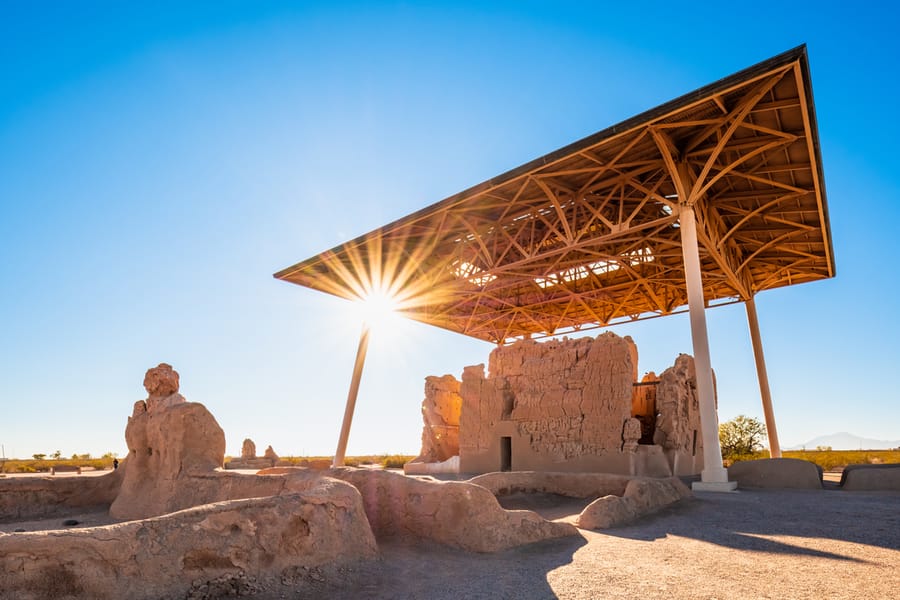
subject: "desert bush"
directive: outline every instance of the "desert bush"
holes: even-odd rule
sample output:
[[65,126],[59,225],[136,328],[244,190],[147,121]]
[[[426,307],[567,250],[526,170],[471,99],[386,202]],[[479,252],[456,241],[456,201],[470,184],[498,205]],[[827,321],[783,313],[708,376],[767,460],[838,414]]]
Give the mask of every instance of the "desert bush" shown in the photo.
[[750,453],[742,453],[725,456],[725,452],[723,450],[723,464],[726,468],[737,462],[764,459],[770,458],[770,454],[768,450],[762,450]]
[[403,468],[404,465],[414,459],[414,456],[400,455],[387,455],[382,457],[380,464],[385,468]]
[[739,416],[719,425],[719,437],[723,459],[732,460],[737,456],[746,455],[752,455],[762,449],[761,442],[766,433],[765,425],[757,419],[743,415]]

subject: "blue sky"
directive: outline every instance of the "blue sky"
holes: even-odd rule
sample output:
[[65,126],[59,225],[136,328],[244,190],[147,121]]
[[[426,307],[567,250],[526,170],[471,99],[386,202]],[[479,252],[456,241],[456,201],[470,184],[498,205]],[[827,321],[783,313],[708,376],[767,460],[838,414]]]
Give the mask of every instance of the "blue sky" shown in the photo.
[[[271,279],[276,271],[610,125],[797,45],[808,43],[838,275],[832,280],[761,293],[757,302],[782,445],[789,446],[838,430],[878,439],[900,439],[900,401],[893,375],[899,362],[898,278],[894,261],[900,209],[895,146],[898,46],[894,9],[878,3],[759,3],[738,11],[716,4],[696,13],[671,4],[603,7],[589,2],[436,3],[0,3],[0,440],[6,455],[126,452],[123,431],[147,368],[165,360],[181,373],[183,395],[208,406],[226,432],[228,453],[237,454],[246,436],[283,454],[333,454],[361,323],[344,301]],[[411,322],[389,337],[375,332],[347,453],[418,452],[423,378],[486,361],[491,345]],[[744,309],[740,305],[708,311],[712,359],[718,382],[720,417],[762,416]],[[660,372],[691,347],[686,314],[613,328],[636,339],[642,370]]]

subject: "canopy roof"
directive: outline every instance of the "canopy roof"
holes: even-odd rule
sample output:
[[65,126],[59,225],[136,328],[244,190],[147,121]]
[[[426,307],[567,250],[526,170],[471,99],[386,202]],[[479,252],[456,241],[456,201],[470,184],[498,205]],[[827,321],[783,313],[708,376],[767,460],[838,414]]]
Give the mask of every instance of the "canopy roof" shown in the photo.
[[835,269],[806,49],[803,45],[590,136],[281,271],[274,277],[353,300],[378,292],[395,297],[404,316],[488,341],[502,344],[518,337],[547,336],[680,312],[688,304],[678,219],[682,205],[691,205],[696,215],[706,306],[746,300],[762,290],[833,277]]

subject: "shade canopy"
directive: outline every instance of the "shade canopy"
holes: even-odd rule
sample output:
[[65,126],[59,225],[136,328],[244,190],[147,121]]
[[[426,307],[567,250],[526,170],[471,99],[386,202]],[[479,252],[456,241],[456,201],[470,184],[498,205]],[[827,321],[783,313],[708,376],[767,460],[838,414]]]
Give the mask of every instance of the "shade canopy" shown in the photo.
[[611,127],[276,273],[276,278],[353,300],[377,293],[396,297],[399,311],[412,319],[499,344],[523,337],[542,337],[680,312],[688,304],[678,218],[683,206],[691,206],[696,216],[705,303],[709,306],[746,300],[762,290],[834,277],[835,269],[806,49],[803,45]]

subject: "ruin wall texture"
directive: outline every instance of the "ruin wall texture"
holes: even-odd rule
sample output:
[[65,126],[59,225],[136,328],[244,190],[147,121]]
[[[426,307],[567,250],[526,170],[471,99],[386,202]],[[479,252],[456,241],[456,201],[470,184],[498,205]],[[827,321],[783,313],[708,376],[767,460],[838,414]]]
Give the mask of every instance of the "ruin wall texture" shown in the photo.
[[462,399],[460,395],[460,382],[450,374],[441,377],[431,376],[425,378],[425,397],[422,403],[423,429],[421,454],[416,460],[423,462],[441,462],[459,454],[459,428]]
[[699,398],[697,394],[694,359],[690,355],[680,354],[673,365],[660,375],[656,393],[656,406],[657,416],[653,443],[662,446],[671,459],[673,466],[673,474],[679,475],[699,472],[702,468],[703,447],[700,420]]
[[633,340],[605,332],[596,338],[562,339],[540,343],[527,340],[494,349],[489,357],[489,375],[485,376],[483,365],[464,368],[460,389],[462,408],[460,420],[460,458],[497,453],[498,437],[505,436],[515,440],[513,453],[520,457],[531,455],[541,457],[537,462],[561,463],[586,457],[622,455],[623,433],[632,414],[632,388],[637,376],[637,350]]
[[459,425],[460,471],[477,472],[504,469],[529,469],[602,470],[659,475],[696,473],[702,468],[702,447],[700,443],[699,408],[695,390],[693,358],[683,355],[657,379],[652,373],[642,381],[653,386],[638,386],[637,347],[631,339],[608,332],[593,338],[553,340],[541,343],[525,340],[497,348],[490,353],[488,374],[483,365],[465,367],[459,389],[462,404]]

